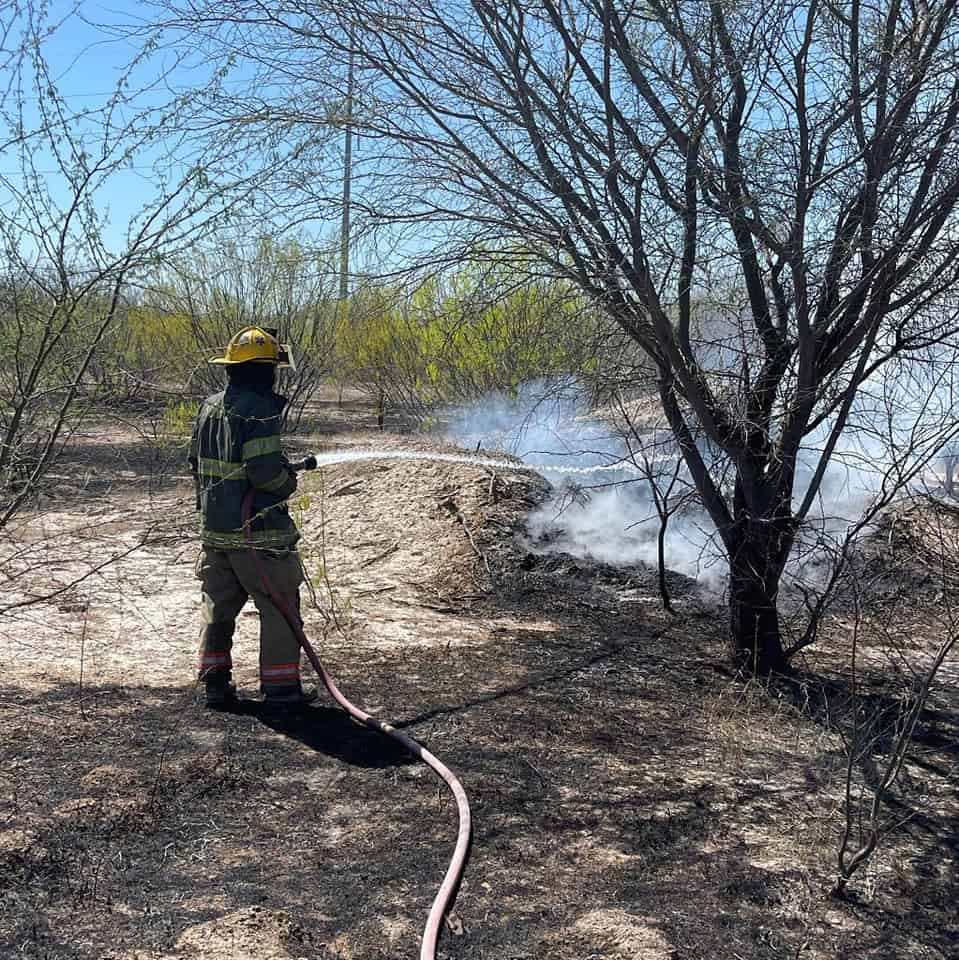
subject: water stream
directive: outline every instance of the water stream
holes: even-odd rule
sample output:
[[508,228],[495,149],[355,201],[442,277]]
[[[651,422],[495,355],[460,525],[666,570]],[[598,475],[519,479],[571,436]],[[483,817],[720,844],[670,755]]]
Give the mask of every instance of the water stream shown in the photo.
[[617,460],[609,463],[584,466],[575,466],[520,462],[504,459],[464,454],[442,453],[423,450],[371,449],[335,451],[316,454],[317,466],[323,466],[341,463],[374,460],[425,460],[494,468],[505,471],[533,473],[545,476],[550,474],[579,475],[606,472],[626,472],[641,476],[645,472],[631,461]]

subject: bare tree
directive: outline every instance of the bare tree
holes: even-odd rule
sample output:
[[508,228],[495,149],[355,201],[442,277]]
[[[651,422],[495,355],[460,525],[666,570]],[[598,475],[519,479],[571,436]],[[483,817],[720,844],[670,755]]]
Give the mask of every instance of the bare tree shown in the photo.
[[[156,98],[167,74],[152,74],[145,87],[135,85],[145,68],[142,59],[132,63],[103,102],[74,110],[45,59],[46,44],[61,24],[47,20],[45,4],[13,6],[3,32],[8,81],[0,101],[0,329],[6,348],[0,361],[0,528],[28,500],[54,461],[77,419],[94,359],[109,334],[122,319],[129,286],[164,258],[206,234],[247,195],[255,180],[229,170],[224,154],[199,157],[186,122],[195,105],[191,95]],[[124,227],[110,222],[108,206],[135,176],[138,184],[149,182],[141,204]]]
[[294,367],[280,372],[279,387],[289,400],[285,414],[288,428],[295,428],[322,381],[332,368],[335,349],[337,317],[336,272],[331,259],[292,239],[276,239],[265,235],[249,240],[221,233],[214,247],[198,245],[187,254],[170,260],[150,281],[146,302],[153,307],[175,316],[188,318],[195,346],[190,386],[210,391],[222,388],[222,374],[205,363],[220,352],[237,330],[252,323],[276,330],[281,341],[292,346]]
[[690,486],[672,436],[661,436],[665,431],[655,428],[645,429],[637,422],[623,397],[615,397],[617,417],[630,459],[643,478],[643,482],[647,486],[659,523],[657,535],[657,563],[658,585],[664,610],[674,613],[667,575],[666,539],[670,520],[676,513],[691,505],[695,490]]
[[[273,105],[275,121],[310,136],[311,117],[299,105],[337,63],[344,78],[351,57],[360,78],[351,115],[353,130],[375,145],[376,169],[358,162],[353,179],[352,208],[399,234],[411,228],[420,235],[410,257],[433,263],[518,246],[588,293],[648,355],[656,368],[660,400],[700,497],[722,540],[730,565],[730,633],[736,666],[746,673],[778,670],[787,666],[777,607],[780,580],[798,532],[817,502],[824,476],[865,388],[883,377],[883,367],[939,343],[950,357],[957,327],[956,282],[959,269],[959,60],[956,1],[798,4],[789,0],[617,3],[607,0],[425,0],[413,10],[387,0],[263,3],[233,0],[181,5],[168,0],[164,24],[189,28],[188,42],[229,34],[234,49],[245,43],[261,65],[280,49],[290,97]],[[735,480],[725,487],[694,441],[701,434],[724,453]]]

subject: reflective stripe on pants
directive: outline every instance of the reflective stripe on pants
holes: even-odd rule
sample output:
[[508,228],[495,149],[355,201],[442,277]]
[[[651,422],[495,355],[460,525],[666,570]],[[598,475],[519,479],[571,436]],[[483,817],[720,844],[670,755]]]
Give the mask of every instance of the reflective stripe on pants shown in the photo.
[[[197,577],[202,584],[205,627],[200,652],[200,674],[213,669],[229,669],[236,616],[251,597],[260,614],[260,654],[259,659],[261,686],[264,690],[276,686],[286,688],[299,682],[300,645],[286,620],[263,590],[257,565],[247,550],[220,550],[204,547],[197,566]],[[304,577],[296,549],[281,551],[258,551],[258,557],[275,588],[292,609],[299,609],[299,586]]]

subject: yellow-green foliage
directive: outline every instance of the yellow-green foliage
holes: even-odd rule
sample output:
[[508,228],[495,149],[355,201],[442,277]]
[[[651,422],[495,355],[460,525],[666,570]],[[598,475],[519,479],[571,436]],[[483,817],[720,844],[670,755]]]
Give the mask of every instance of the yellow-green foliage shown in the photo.
[[511,282],[487,271],[480,277],[465,271],[444,286],[435,280],[426,281],[407,296],[386,288],[360,290],[353,297],[337,334],[337,351],[342,378],[354,381],[375,393],[422,408],[492,390],[512,392],[526,381],[563,374],[586,374],[596,362],[582,347],[596,318],[562,283],[544,281]]
[[132,399],[149,394],[154,387],[177,389],[189,382],[203,354],[198,349],[189,317],[145,305],[131,305],[117,320],[98,352],[90,369],[91,378],[105,395],[115,400]]
[[179,400],[168,403],[163,412],[160,428],[161,435],[166,439],[178,441],[186,439],[191,435],[192,427],[198,413],[199,403],[192,401]]
[[412,290],[369,283],[355,290],[347,301],[338,303],[322,284],[311,286],[310,260],[295,246],[276,245],[263,240],[248,263],[238,256],[227,262],[229,284],[204,286],[203,277],[223,275],[215,258],[208,263],[197,253],[197,289],[180,290],[173,279],[155,284],[149,301],[130,306],[113,334],[109,348],[102,350],[93,377],[106,393],[120,399],[149,393],[152,388],[181,389],[197,394],[219,388],[223,374],[203,362],[243,323],[273,317],[294,350],[302,374],[296,396],[309,397],[302,384],[315,386],[329,370],[339,382],[358,386],[389,406],[398,405],[425,415],[433,406],[474,398],[490,391],[514,393],[524,382],[567,374],[587,378],[597,363],[589,346],[601,320],[566,282],[535,278],[533,263],[518,267],[504,260],[464,268],[454,275],[426,280]]
[[179,381],[186,379],[200,358],[189,317],[180,314],[170,313],[148,306],[134,306],[129,309],[125,323],[117,336],[118,358],[127,369],[148,373],[154,370],[164,378]]

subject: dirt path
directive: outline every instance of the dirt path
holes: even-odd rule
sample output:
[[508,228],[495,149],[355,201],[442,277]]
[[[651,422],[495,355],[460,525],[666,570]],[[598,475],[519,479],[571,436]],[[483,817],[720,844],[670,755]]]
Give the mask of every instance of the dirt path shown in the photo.
[[[654,607],[644,574],[522,557],[512,530],[536,495],[536,481],[450,464],[389,461],[334,465],[305,479],[298,509],[317,600],[305,618],[328,666],[352,698],[425,741],[460,773],[472,800],[476,825],[472,861],[440,950],[448,958],[575,960],[599,958],[947,957],[959,933],[954,913],[956,854],[935,804],[875,863],[865,896],[850,905],[828,900],[844,760],[838,737],[759,688],[735,686],[718,670],[721,611],[691,598],[681,619],[667,619]],[[109,490],[64,495],[5,548],[6,604],[52,594],[49,600],[8,610],[0,623],[0,956],[74,960],[292,960],[368,960],[416,957],[419,932],[456,833],[452,805],[427,772],[326,704],[282,724],[249,705],[231,714],[210,714],[194,704],[191,683],[199,621],[190,488],[161,484],[145,499],[142,465],[134,462]],[[236,653],[238,682],[249,696],[256,691],[256,615],[241,617]],[[945,803],[956,772],[953,753],[930,746],[924,790]],[[67,592],[58,592],[85,564],[131,550]],[[338,440],[363,447],[374,438],[357,433]]]

